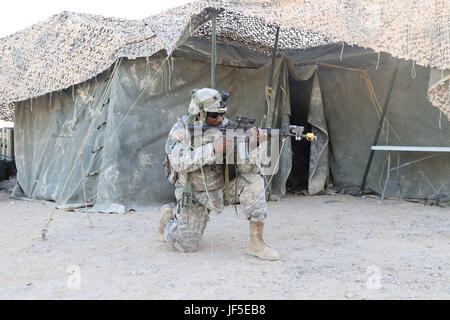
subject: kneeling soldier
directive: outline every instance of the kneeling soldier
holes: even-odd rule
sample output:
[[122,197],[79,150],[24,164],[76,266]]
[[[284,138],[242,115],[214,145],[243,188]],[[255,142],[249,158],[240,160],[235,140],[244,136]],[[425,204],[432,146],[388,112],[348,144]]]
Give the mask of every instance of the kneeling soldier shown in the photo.
[[[256,160],[250,164],[236,164],[236,176],[228,180],[229,169],[223,163],[223,154],[234,149],[234,138],[224,137],[220,131],[210,130],[205,132],[201,131],[200,138],[190,124],[198,123],[205,124],[209,127],[228,127],[233,123],[225,117],[226,104],[220,92],[214,89],[205,88],[193,90],[188,114],[179,117],[171,129],[166,144],[166,150],[167,156],[165,166],[168,171],[168,180],[175,184],[175,192],[176,204],[162,206],[158,230],[161,240],[170,243],[178,250],[184,252],[192,252],[197,250],[205,229],[210,211],[221,212],[225,204],[233,204],[240,203],[243,212],[250,223],[250,236],[247,253],[265,260],[278,260],[279,256],[278,252],[266,245],[263,241],[263,229],[267,208],[263,177],[259,174],[260,166]],[[258,136],[260,143],[268,139],[261,129],[252,128],[248,144],[251,157],[257,157],[258,151]]]

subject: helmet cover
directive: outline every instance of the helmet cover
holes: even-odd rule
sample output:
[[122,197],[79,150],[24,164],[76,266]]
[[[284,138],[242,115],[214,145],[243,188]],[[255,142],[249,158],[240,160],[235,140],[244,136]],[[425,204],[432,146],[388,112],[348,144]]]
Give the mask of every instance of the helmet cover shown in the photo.
[[220,92],[214,89],[208,88],[203,88],[201,89],[196,89],[192,90],[191,100],[188,111],[190,112],[188,113],[194,115],[199,114],[201,110],[205,112],[215,112],[222,113],[227,111],[226,104],[225,106],[221,105],[222,98]]

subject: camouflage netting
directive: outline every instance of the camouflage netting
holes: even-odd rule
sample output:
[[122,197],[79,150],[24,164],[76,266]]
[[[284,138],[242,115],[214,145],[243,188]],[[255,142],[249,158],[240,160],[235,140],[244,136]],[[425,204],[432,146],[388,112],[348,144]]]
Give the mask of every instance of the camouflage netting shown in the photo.
[[448,69],[446,72],[434,69],[432,69],[430,75],[430,79],[428,91],[428,99],[434,106],[438,106],[442,111],[444,113],[448,116],[450,115],[450,72]]
[[0,120],[2,120],[14,122],[15,117],[14,116],[14,104],[8,104],[0,103]]
[[[439,73],[450,69],[450,3],[446,0],[421,0],[399,1],[377,0],[366,1],[358,0],[277,0],[268,1],[258,0],[247,1],[199,0],[158,14],[139,21],[127,20],[67,12],[55,15],[45,21],[0,40],[0,101],[13,102],[41,96],[47,93],[64,89],[92,78],[107,69],[120,57],[135,58],[149,56],[163,49],[169,54],[190,36],[208,39],[210,35],[211,8],[219,9],[218,22],[218,40],[230,44],[249,48],[268,54],[272,45],[276,26],[281,25],[280,42],[280,52],[286,54],[290,52],[337,42],[389,53],[395,57],[413,61],[411,72],[415,73],[414,64],[435,68]],[[432,104],[440,109],[450,120],[449,101],[450,80],[445,77],[430,85],[428,97]]]
[[376,51],[385,51],[398,58],[410,59],[423,66],[430,66],[440,69],[450,69],[450,39],[449,35],[450,21],[450,3],[445,0],[424,1],[420,0],[401,1],[375,0],[364,1],[358,0],[325,0],[321,1],[309,0],[280,0],[266,1],[262,0],[244,1],[230,1],[210,0],[205,2],[218,7],[222,7],[248,16],[259,17],[266,21],[285,26],[325,34],[348,44],[372,49]]
[[[224,10],[217,15],[216,28],[216,35],[217,41],[234,46],[247,47],[257,52],[267,55],[272,55],[277,24],[271,23],[266,23],[262,18],[248,16]],[[302,30],[290,27],[284,27],[280,27],[277,53],[287,55],[293,51],[328,45],[338,41],[325,37],[324,35],[309,31]],[[209,21],[193,33],[193,38],[210,40],[212,31],[212,22]]]
[[63,12],[49,18],[45,21],[0,40],[0,101],[10,102],[23,100],[40,96],[46,93],[61,90],[90,79],[105,70],[117,60],[117,53],[119,49],[130,43],[140,42],[154,37],[154,33],[141,21],[131,21],[85,14]]
[[[246,15],[260,17],[266,21],[282,25],[320,33],[348,44],[390,53],[394,57],[412,60],[419,65],[432,67],[442,70],[450,70],[450,2],[446,0],[414,0],[406,1],[372,0],[368,1],[354,0],[296,0],[268,1],[264,0],[242,1],[214,1],[209,2]],[[450,120],[449,101],[450,80],[446,79],[428,92],[428,97],[431,103],[440,109]]]
[[[62,90],[90,79],[107,69],[121,56],[131,59],[150,56],[164,48],[169,54],[202,25],[211,20],[211,12],[207,2],[200,1],[194,4],[186,5],[163,12],[140,21],[134,21],[68,12],[63,12],[20,32],[0,40],[0,101],[11,102],[35,98],[50,92]],[[259,18],[245,17],[241,14],[228,13],[218,16],[224,32],[219,33],[221,37],[235,44],[258,50],[263,39],[265,54],[273,43],[274,25]],[[290,29],[288,33],[283,31],[280,41],[280,48],[300,49],[330,43],[321,36],[306,37],[307,33],[299,31],[294,31]],[[265,35],[264,39],[259,32],[250,33],[247,31],[261,29]],[[232,30],[231,25],[237,21],[239,28]],[[201,31],[197,35],[206,33]]]

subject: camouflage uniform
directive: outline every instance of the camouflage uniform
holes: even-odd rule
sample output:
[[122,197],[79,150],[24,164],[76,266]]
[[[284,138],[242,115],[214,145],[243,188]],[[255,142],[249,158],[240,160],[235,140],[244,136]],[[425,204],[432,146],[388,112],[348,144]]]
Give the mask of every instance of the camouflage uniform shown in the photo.
[[[203,132],[201,139],[192,139],[194,130],[188,128],[189,115],[184,115],[178,119],[170,131],[166,144],[166,151],[171,168],[168,178],[175,186],[175,197],[177,201],[177,206],[175,212],[175,218],[169,220],[164,229],[164,237],[166,242],[171,243],[178,251],[189,252],[197,250],[205,229],[211,211],[219,213],[223,211],[225,195],[224,165],[217,161],[212,142],[224,134],[215,130]],[[229,189],[229,204],[240,203],[242,211],[250,222],[262,222],[266,216],[267,209],[263,179],[259,173],[260,165],[252,163],[258,163],[259,156],[265,152],[264,144],[250,152],[251,163],[241,164],[236,165],[236,178],[230,180]],[[184,210],[180,204],[188,172],[190,172],[193,196],[193,206],[191,210]],[[221,121],[223,126],[231,125],[231,121],[225,118]]]

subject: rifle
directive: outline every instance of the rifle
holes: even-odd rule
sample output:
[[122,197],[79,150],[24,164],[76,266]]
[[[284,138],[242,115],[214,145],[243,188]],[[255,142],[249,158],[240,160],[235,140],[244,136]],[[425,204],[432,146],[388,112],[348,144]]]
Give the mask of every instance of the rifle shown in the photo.
[[[191,123],[187,126],[191,129],[202,129],[197,134],[204,133],[202,132],[211,129],[220,130],[218,131],[226,132],[226,130],[232,130],[234,131],[241,130],[244,132],[252,128],[248,126],[255,123],[255,118],[242,115],[237,115],[235,122],[236,124],[228,126],[210,126],[206,125],[194,124]],[[312,133],[308,133],[304,134],[304,126],[290,125],[289,128],[290,132],[283,131],[279,131],[279,129],[265,128],[261,128],[270,138],[273,133],[278,133],[279,136],[290,136],[295,137],[295,140],[299,141],[303,139],[310,141],[316,140],[316,136]],[[195,130],[193,134],[196,134]]]
[[[255,124],[255,118],[242,115],[237,115],[236,117],[235,124],[227,126],[213,126],[203,125],[200,123],[189,123],[188,127],[194,130],[194,136],[203,135],[203,132],[210,129],[218,130],[224,132],[230,130],[234,131],[241,130],[244,132],[251,129],[250,125]],[[279,129],[261,128],[270,138],[274,133],[280,136],[289,136],[294,137],[298,141],[304,139],[311,141],[315,140],[316,136],[312,133],[308,133],[304,134],[304,126],[290,125],[289,128],[290,132],[282,131],[277,130]],[[249,137],[246,135],[239,137],[234,134],[233,136],[237,143],[236,143],[238,154],[244,159],[248,158],[249,152]],[[233,165],[225,164],[224,178],[225,180],[225,199],[229,202],[229,181],[236,176],[236,167]],[[183,203],[188,201],[189,197],[192,192],[187,188],[183,193]],[[183,206],[187,208],[187,205]]]

